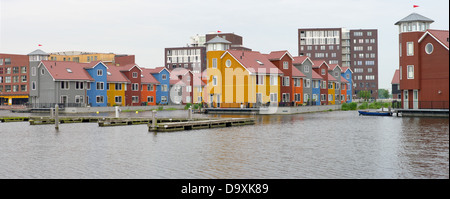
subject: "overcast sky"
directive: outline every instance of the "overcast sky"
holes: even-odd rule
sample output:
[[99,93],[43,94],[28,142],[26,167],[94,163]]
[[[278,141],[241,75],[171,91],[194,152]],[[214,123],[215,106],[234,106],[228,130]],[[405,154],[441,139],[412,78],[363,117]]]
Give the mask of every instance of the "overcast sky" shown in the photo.
[[[0,53],[27,54],[38,48],[47,52],[70,51],[80,51],[125,54],[135,54],[138,66],[152,68],[164,65],[164,48],[186,46],[189,41],[190,36],[207,33],[213,31],[232,32],[243,37],[244,46],[263,53],[279,50],[287,50],[294,56],[298,55],[298,28],[338,28],[342,27],[350,29],[378,29],[379,61],[379,88],[389,88],[394,71],[398,66],[398,29],[394,23],[412,13],[416,12],[435,21],[431,26],[432,29],[449,29],[449,0],[443,0],[183,0],[37,0],[0,0]],[[418,8],[412,7],[419,4]]]

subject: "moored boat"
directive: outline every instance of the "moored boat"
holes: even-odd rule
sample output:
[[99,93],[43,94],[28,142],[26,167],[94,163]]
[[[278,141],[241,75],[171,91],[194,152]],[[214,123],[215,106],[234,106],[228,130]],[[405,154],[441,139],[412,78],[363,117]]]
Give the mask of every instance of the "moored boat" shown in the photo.
[[379,112],[364,111],[360,111],[362,110],[358,111],[360,115],[378,116],[392,116],[392,112],[378,111]]

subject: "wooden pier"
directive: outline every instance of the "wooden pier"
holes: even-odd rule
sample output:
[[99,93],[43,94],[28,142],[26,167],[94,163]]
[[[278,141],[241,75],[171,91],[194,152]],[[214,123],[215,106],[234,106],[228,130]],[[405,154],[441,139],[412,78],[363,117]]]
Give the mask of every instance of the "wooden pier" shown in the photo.
[[157,123],[156,125],[148,124],[149,131],[158,132],[168,132],[201,129],[214,128],[227,127],[247,125],[251,125],[255,124],[255,119],[251,118],[228,118],[226,119],[209,119],[197,120],[187,121],[173,122],[169,122]]

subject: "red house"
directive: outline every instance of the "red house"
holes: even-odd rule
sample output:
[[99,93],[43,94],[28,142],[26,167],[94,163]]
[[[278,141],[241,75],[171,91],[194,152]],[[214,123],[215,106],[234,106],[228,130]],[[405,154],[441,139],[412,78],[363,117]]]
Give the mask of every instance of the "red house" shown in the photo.
[[399,70],[400,88],[402,96],[402,105],[404,109],[449,109],[449,30],[433,30],[429,29],[429,25],[435,21],[413,12],[412,14],[394,24],[399,26],[400,33],[399,36],[399,49],[400,53],[399,62]]
[[328,71],[330,67],[328,65],[325,61],[321,60],[313,60],[312,70],[322,77],[320,88],[320,101],[321,101],[320,105],[328,105]]
[[142,71],[140,67],[136,64],[126,64],[128,65],[110,66],[113,67],[117,67],[120,72],[130,81],[130,83],[126,85],[125,96],[126,107],[127,106],[141,106],[141,75]]

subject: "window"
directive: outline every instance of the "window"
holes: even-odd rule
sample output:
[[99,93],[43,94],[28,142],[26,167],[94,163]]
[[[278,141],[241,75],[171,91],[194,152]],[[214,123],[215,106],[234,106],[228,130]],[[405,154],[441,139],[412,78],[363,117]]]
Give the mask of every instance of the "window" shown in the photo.
[[103,76],[103,70],[99,70],[101,69],[97,70],[97,75],[99,76]]
[[296,87],[300,87],[300,79],[296,78],[294,80],[294,86]]
[[21,82],[27,82],[27,76],[26,75],[22,75],[21,78]]
[[283,86],[290,86],[290,80],[288,76],[287,77],[283,77]]
[[76,95],[75,98],[75,103],[80,104],[84,103],[84,97],[79,95]]
[[299,94],[295,94],[294,97],[296,102],[302,101],[301,100],[301,95]]
[[153,91],[154,89],[153,90],[153,86],[154,85],[151,84],[147,85],[147,91]]
[[305,65],[304,68],[304,72],[309,73],[309,67]]
[[96,103],[104,103],[104,96],[96,96]]
[[407,79],[414,79],[414,65],[408,65],[407,68]]
[[289,62],[285,61],[283,63],[283,69],[289,69]]
[[217,86],[217,76],[213,76],[212,82],[213,80],[213,86]]
[[425,51],[427,54],[431,54],[433,51],[433,45],[430,43],[428,43],[425,47]]
[[229,60],[226,60],[226,65],[225,63],[226,67],[230,67],[231,65],[231,60],[227,59]]
[[256,76],[256,85],[264,85],[264,76],[258,75],[260,76]]
[[147,102],[152,103],[154,102],[154,97],[152,96],[148,96],[147,98]]
[[333,84],[335,83],[329,82],[328,87],[328,89],[333,89]]
[[139,84],[137,83],[133,83],[132,86],[132,91],[138,91],[139,89]]
[[61,89],[64,90],[68,90],[69,88],[69,82],[65,81],[64,81],[60,83]]
[[26,92],[27,90],[27,85],[21,85],[21,92]]
[[11,65],[11,60],[12,59],[8,58],[3,59],[5,60],[5,65]]
[[118,91],[122,90],[122,84],[120,83],[115,83],[115,90]]
[[161,96],[161,101],[162,103],[166,103],[167,101],[167,97],[165,96]]
[[310,79],[306,79],[306,83],[305,86],[306,88],[310,88],[311,80]]
[[321,74],[323,75],[327,74],[326,73],[325,69],[321,69]]
[[273,86],[277,85],[277,80],[278,80],[277,76],[270,76],[270,85]]
[[84,88],[84,82],[75,82],[75,89],[78,90],[83,90]]
[[328,94],[328,101],[333,101],[333,95],[332,94]]
[[36,76],[36,67],[32,67],[32,76]]
[[36,90],[36,82],[34,80],[32,83],[32,90]]
[[166,80],[167,79],[167,75],[166,74],[162,74],[162,80]]
[[132,96],[132,103],[139,103],[139,96]]
[[[45,73],[45,69],[43,67],[41,70],[41,75],[44,75]],[[9,73],[8,72],[8,74],[9,74]]]
[[122,96],[115,96],[115,103],[117,104],[121,104],[122,102]]
[[413,56],[414,54],[414,43],[412,42],[407,42],[407,56]]
[[99,90],[104,90],[104,83],[102,82],[97,82],[96,85],[96,89]]
[[25,74],[26,72],[27,74],[27,67],[26,66],[22,66],[21,69],[21,73]]
[[138,77],[138,73],[137,72],[133,72],[132,75],[133,78],[137,78]]
[[190,86],[186,86],[186,92],[192,92],[192,87]]
[[191,103],[191,98],[192,97],[188,96],[186,98],[186,103]]
[[278,102],[277,93],[270,93],[270,102]]
[[217,58],[213,58],[212,61],[212,68],[217,68]]

